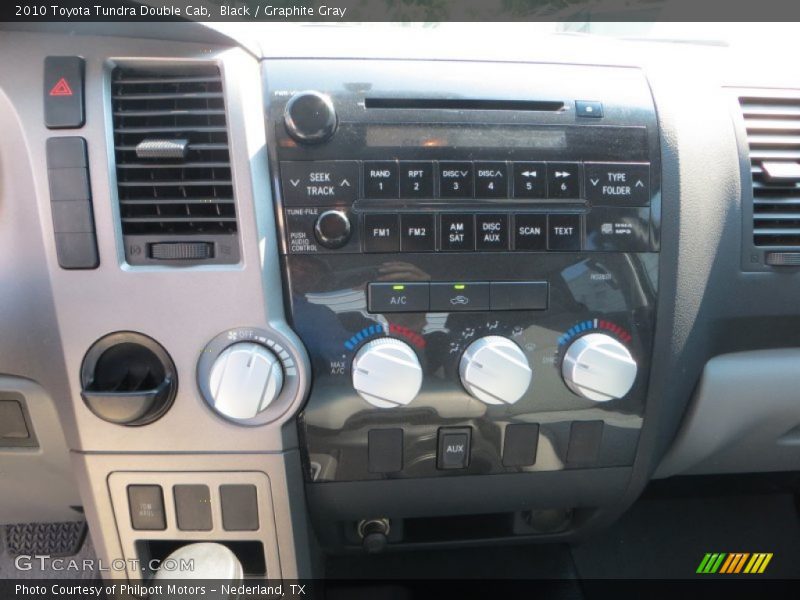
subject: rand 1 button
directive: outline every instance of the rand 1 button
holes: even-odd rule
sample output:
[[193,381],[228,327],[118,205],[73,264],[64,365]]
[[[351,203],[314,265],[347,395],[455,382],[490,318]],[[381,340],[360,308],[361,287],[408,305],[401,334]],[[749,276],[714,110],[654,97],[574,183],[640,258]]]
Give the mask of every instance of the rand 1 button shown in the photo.
[[547,176],[548,198],[555,199],[576,199],[580,197],[580,167],[579,163],[565,162],[561,163],[547,163]]
[[479,162],[475,164],[475,196],[478,198],[506,198],[508,195],[508,173],[507,164],[503,162]]
[[439,162],[439,172],[440,196],[444,198],[473,198],[474,194],[474,176],[473,163],[469,162],[447,162]]
[[399,166],[400,190],[400,195],[401,199],[433,198],[434,192],[434,162],[414,162],[400,161]]
[[450,469],[461,469],[466,468],[469,464],[470,456],[471,428],[440,428],[438,436],[437,468],[445,470]]
[[473,214],[453,213],[443,213],[440,217],[440,246],[442,251],[473,251],[475,248],[475,220]]
[[649,163],[584,163],[586,198],[594,204],[614,206],[648,206],[650,201],[650,186]]
[[542,251],[547,249],[547,215],[534,213],[522,213],[514,215],[514,247],[516,250],[529,251]]
[[430,284],[430,310],[440,312],[473,311],[479,311],[490,310],[490,287],[488,282],[468,282],[464,283],[454,282],[436,282]]
[[393,252],[400,252],[400,247],[399,214],[368,214],[364,216],[364,251],[368,253]]
[[281,178],[284,203],[289,206],[313,206],[351,203],[356,200],[358,179],[358,163],[354,161],[283,161],[280,166],[281,170]]
[[585,249],[596,251],[625,252],[647,252],[650,246],[649,241],[650,209],[633,207],[594,207],[586,218],[586,234]]
[[406,312],[426,312],[429,308],[429,284],[417,282],[413,283],[399,282],[395,283],[368,283],[368,312],[373,313]]
[[434,214],[401,214],[401,250],[404,252],[428,252],[435,251],[435,218]]
[[508,250],[508,215],[502,214],[476,214],[476,246],[478,250],[490,250],[501,251]]
[[370,199],[393,199],[398,198],[399,192],[398,165],[396,161],[366,161],[363,166],[364,188],[364,197]]
[[548,216],[548,249],[558,251],[579,251],[581,248],[581,230],[580,215],[576,214],[552,214]]

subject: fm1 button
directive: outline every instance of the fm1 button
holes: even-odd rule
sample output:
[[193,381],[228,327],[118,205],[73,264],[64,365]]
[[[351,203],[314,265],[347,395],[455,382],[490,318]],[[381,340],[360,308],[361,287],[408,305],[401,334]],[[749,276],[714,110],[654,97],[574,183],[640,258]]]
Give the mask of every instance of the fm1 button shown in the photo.
[[389,253],[400,252],[399,214],[368,214],[364,216],[364,251],[368,253],[378,253],[382,252]]
[[461,469],[468,467],[470,458],[471,428],[467,427],[465,428],[440,428],[438,436],[437,467],[442,470]]
[[548,197],[552,199],[577,199],[580,195],[580,186],[579,163],[547,163],[548,181]]
[[368,288],[368,312],[373,313],[410,312],[427,312],[429,307],[429,283],[369,283]]

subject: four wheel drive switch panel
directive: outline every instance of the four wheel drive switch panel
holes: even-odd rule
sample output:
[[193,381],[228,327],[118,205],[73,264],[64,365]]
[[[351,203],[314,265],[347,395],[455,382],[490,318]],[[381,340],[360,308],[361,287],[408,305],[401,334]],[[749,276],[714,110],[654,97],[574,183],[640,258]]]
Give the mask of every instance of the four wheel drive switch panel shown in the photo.
[[82,137],[54,137],[47,140],[46,151],[52,215],[57,256],[60,267],[67,269],[93,269],[99,265],[99,261],[92,208],[86,142]]

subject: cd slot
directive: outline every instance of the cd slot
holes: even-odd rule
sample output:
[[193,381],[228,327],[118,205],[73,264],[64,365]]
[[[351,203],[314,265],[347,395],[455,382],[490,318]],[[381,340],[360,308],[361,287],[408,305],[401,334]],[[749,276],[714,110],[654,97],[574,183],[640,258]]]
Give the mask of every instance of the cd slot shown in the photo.
[[439,98],[365,98],[365,109],[400,109],[423,110],[472,110],[505,111],[559,112],[565,110],[565,104],[561,101],[527,100],[477,99]]

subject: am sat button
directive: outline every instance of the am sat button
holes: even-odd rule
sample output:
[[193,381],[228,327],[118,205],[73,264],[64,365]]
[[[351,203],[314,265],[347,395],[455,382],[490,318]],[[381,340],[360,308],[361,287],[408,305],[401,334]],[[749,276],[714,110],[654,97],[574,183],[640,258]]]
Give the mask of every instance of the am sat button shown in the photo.
[[430,310],[441,312],[468,311],[476,311],[489,310],[490,302],[490,287],[488,282],[470,282],[460,283],[455,282],[451,283],[430,283]]
[[373,313],[406,312],[426,312],[429,307],[429,283],[372,283],[368,284],[368,312]]
[[586,221],[586,250],[618,252],[645,252],[649,250],[649,232],[650,208],[613,207],[596,207],[588,215]]
[[587,199],[595,204],[614,206],[649,206],[650,198],[649,163],[585,163],[585,186]]

